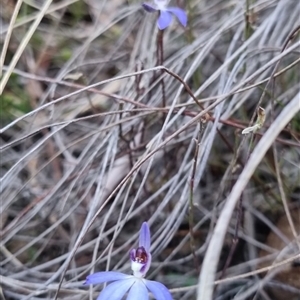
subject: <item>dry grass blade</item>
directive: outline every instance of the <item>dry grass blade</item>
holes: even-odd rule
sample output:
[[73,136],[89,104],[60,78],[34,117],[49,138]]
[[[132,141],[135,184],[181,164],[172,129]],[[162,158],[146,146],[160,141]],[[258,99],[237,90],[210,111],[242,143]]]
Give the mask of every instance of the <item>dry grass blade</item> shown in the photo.
[[14,9],[14,11],[10,21],[9,28],[5,37],[5,39],[1,53],[0,58],[0,76],[2,77],[3,68],[4,64],[4,59],[5,59],[8,46],[13,29],[14,24],[18,14],[20,8],[22,4],[23,0],[18,0],[18,1]]
[[[24,51],[30,40],[48,9],[52,2],[52,0],[46,0],[45,4],[44,5],[30,28],[24,37],[20,44],[9,65],[8,69],[2,78],[0,82],[0,95],[1,95],[17,63]],[[10,27],[14,25],[13,21],[10,25]],[[18,9],[16,9],[17,13]]]

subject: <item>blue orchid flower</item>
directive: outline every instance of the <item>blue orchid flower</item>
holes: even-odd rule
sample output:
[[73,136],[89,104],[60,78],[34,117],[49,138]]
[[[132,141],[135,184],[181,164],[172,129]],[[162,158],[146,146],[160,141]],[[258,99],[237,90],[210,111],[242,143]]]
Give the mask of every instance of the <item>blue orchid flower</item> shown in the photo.
[[87,276],[85,284],[99,284],[107,282],[113,282],[104,288],[96,300],[122,300],[125,294],[128,293],[126,300],[149,300],[149,290],[157,300],[172,300],[172,297],[168,289],[162,284],[158,282],[144,279],[145,276],[150,267],[151,262],[150,243],[151,245],[150,234],[150,230],[148,225],[145,221],[140,228],[139,245],[137,249],[132,249],[130,252],[131,268],[133,272],[133,275],[128,275],[118,272],[110,271],[104,272],[100,272]]
[[180,8],[176,7],[167,7],[169,0],[154,0],[154,4],[148,3],[146,2],[142,4],[143,7],[146,11],[151,12],[159,11],[160,15],[157,21],[158,29],[163,30],[168,27],[171,23],[172,19],[172,15],[175,15],[180,23],[185,27],[187,26],[187,15],[185,11]]

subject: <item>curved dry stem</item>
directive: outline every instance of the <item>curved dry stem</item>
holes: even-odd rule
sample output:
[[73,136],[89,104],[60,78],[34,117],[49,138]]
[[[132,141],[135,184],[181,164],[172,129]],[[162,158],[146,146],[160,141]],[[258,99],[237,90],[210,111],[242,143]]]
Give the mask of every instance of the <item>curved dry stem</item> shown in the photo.
[[299,101],[300,93],[298,93],[285,107],[264,135],[255,148],[243,170],[226,201],[226,202],[219,217],[204,258],[201,272],[199,278],[199,283],[197,291],[197,300],[212,299],[214,282],[218,262],[224,240],[231,217],[237,202],[259,164],[262,160],[265,154],[279,134],[284,128],[299,111]]

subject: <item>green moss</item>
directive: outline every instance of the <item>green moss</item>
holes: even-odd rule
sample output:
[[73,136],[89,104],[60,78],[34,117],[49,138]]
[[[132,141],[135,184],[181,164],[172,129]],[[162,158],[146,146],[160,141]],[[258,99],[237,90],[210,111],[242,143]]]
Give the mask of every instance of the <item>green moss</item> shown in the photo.
[[23,17],[26,16],[27,16],[31,14],[36,12],[36,10],[31,6],[23,2],[23,3],[20,9],[20,13],[18,15],[17,20],[18,20]]
[[59,51],[53,58],[54,64],[59,66],[60,65],[63,63],[67,62],[71,57],[72,55],[72,50],[68,47],[70,46],[66,46],[64,47],[58,48],[60,49]]
[[293,119],[292,118],[291,125],[292,129],[294,132],[298,132],[299,134],[300,130],[300,115],[298,114],[297,113]]
[[88,9],[86,3],[83,1],[78,1],[74,3],[70,5],[69,5],[67,13],[68,17],[68,20],[71,26],[76,24],[83,19],[88,12]]
[[36,31],[31,38],[31,41],[30,42],[32,46],[36,49],[39,49],[44,43],[43,37],[40,35],[42,34],[37,31]]
[[19,83],[17,74],[12,74],[4,91],[4,92],[0,97],[0,117],[2,126],[7,123],[13,120],[17,116],[22,115],[30,111],[31,109],[29,98],[28,94],[26,92],[23,87]]

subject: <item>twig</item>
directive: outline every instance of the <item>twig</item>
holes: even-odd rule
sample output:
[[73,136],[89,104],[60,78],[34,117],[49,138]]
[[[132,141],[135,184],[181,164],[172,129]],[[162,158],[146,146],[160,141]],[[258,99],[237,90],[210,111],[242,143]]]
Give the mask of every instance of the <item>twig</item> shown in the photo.
[[[158,65],[163,65],[164,61],[164,55],[163,40],[164,30],[158,30],[157,39],[157,61]],[[160,84],[161,82],[162,92],[162,107],[166,107],[166,100],[165,87],[164,80],[162,76],[164,72],[163,68],[160,72],[161,77]]]

